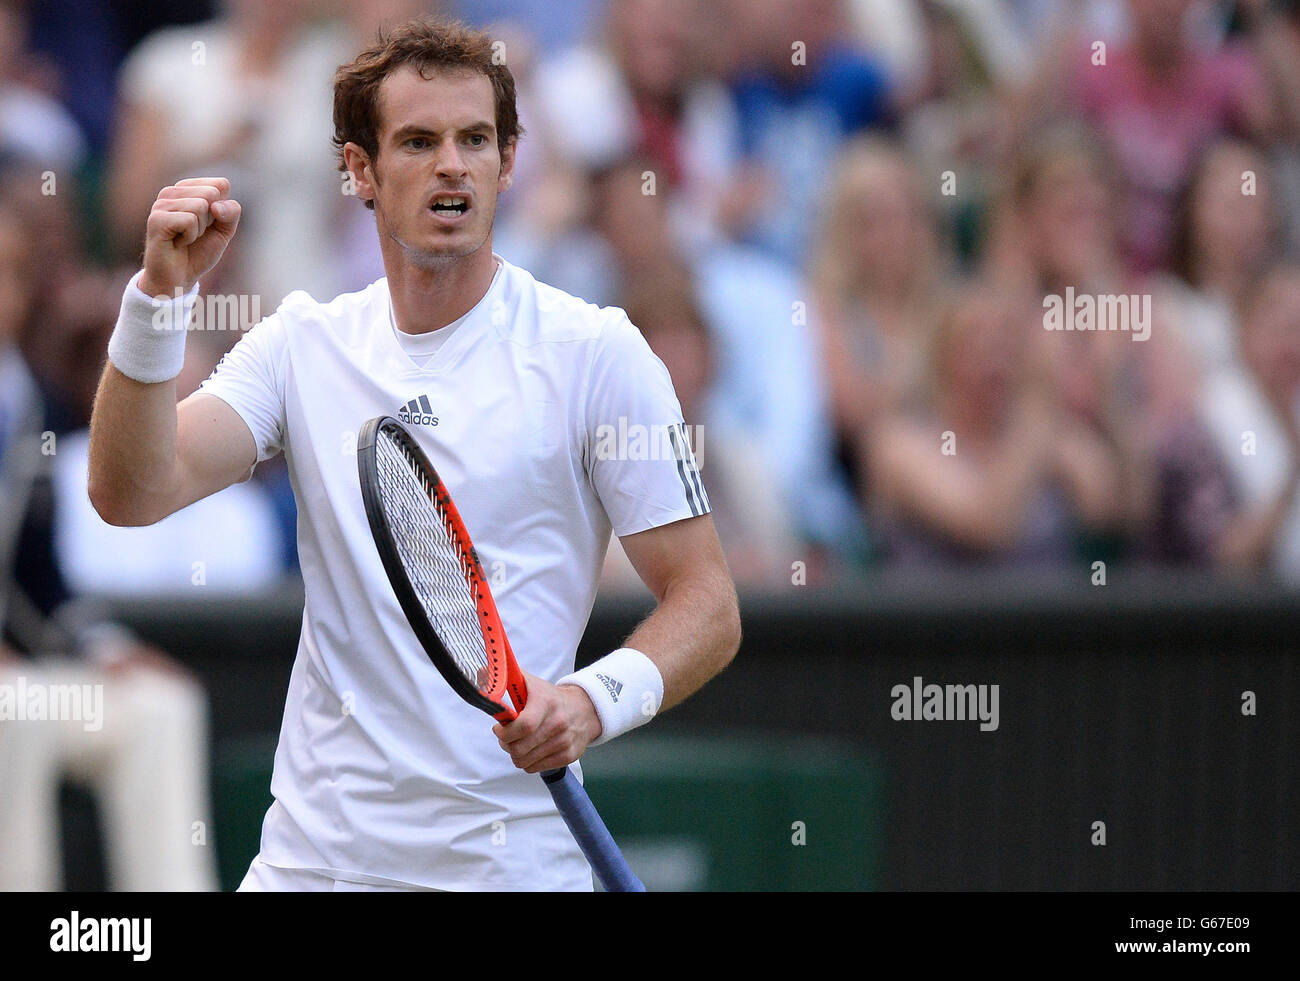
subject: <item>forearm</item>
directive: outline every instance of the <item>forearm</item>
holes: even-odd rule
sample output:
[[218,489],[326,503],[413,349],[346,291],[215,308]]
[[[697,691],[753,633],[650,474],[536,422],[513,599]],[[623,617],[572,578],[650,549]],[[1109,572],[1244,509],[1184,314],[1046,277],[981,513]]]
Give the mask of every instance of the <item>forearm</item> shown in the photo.
[[92,503],[103,518],[112,524],[136,525],[153,523],[170,512],[167,505],[176,496],[180,483],[176,459],[177,429],[176,390],[175,380],[146,384],[127,377],[110,362],[106,365],[95,400],[91,423],[89,471],[89,492]]
[[999,550],[1013,547],[1019,539],[1033,495],[1049,466],[1045,452],[1010,440],[1009,445],[988,462],[966,474],[951,474],[928,465],[925,473],[918,473],[911,490],[898,494],[897,505],[927,526],[964,547],[982,550]]
[[1031,505],[1050,468],[1046,453],[1020,449],[1012,442],[984,472],[979,483],[981,489],[967,502],[972,521],[970,526],[977,530],[975,537],[989,547],[1011,547],[1019,540]]
[[108,347],[109,363],[102,377],[91,421],[89,492],[92,505],[108,523],[120,525],[147,525],[246,476],[257,458],[250,432],[232,409],[212,397],[196,396],[177,407],[176,379],[184,365],[185,339],[201,276],[214,267],[235,233],[242,209],[229,195],[227,178],[188,178],[161,190],[148,217],[143,271],[125,290],[121,311]]
[[185,335],[194,296],[177,297],[168,287],[150,283],[147,270],[126,286],[118,321],[108,347],[109,360],[102,375],[91,420],[90,471],[90,499],[103,518],[113,524],[151,524],[171,512],[163,506],[174,498],[180,482],[177,472],[177,439],[176,378],[184,365]]
[[701,688],[728,665],[737,653],[741,638],[741,629],[737,598],[729,577],[699,577],[676,581],[665,591],[654,612],[626,639],[625,646],[640,651],[653,661],[663,678],[664,693],[660,711],[673,707]]
[[624,647],[561,679],[557,686],[564,693],[569,685],[586,694],[569,698],[582,730],[590,730],[581,745],[599,745],[651,720],[656,714],[683,701],[721,671],[734,657],[740,645],[740,620],[734,586],[710,515],[706,513],[619,538],[632,564],[657,601],[656,609],[627,639]]
[[1093,529],[1114,529],[1123,525],[1125,502],[1122,492],[1123,483],[1117,455],[1103,441],[1086,432],[1063,436],[1057,468],[1061,482],[1078,515],[1086,526]]

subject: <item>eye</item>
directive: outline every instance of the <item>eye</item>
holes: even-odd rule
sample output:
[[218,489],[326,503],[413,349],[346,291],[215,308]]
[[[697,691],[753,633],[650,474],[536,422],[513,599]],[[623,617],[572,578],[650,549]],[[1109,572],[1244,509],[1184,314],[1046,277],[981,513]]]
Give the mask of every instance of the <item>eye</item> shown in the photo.
[[468,138],[471,146],[476,147],[481,147],[487,144],[487,137],[483,134],[471,134]]
[[412,149],[424,149],[430,144],[426,137],[412,137],[405,141],[405,145]]

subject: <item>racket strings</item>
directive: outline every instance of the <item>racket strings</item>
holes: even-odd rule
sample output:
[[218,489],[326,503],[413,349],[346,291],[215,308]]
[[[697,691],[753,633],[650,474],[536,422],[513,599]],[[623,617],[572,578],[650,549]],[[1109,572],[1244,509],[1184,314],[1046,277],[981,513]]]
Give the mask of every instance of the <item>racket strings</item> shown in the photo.
[[491,688],[493,670],[480,623],[478,587],[472,574],[472,561],[454,533],[450,516],[442,505],[433,486],[412,454],[382,433],[375,446],[380,494],[384,501],[393,538],[412,587],[432,627],[462,675],[480,691]]

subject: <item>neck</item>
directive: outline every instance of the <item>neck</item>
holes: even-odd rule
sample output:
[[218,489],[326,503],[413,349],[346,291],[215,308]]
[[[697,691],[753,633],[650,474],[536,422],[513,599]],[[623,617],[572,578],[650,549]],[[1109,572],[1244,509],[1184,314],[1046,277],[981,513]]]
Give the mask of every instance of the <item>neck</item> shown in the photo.
[[489,237],[478,250],[468,256],[451,258],[429,265],[417,262],[397,243],[387,238],[382,249],[397,329],[409,334],[421,334],[440,329],[460,319],[482,300],[491,284],[497,268]]

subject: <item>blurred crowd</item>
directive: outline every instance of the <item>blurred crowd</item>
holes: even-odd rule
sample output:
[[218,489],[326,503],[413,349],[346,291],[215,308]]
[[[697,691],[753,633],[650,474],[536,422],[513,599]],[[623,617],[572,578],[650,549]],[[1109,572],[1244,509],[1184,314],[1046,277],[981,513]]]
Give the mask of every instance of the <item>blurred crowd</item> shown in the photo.
[[[742,587],[842,581],[863,570],[903,567],[1086,566],[1102,561],[1252,570],[1296,583],[1300,568],[1300,3],[1268,0],[252,0],[121,3],[111,0],[0,0],[0,456],[28,391],[39,395],[37,430],[58,439],[46,480],[24,499],[23,535],[49,547],[17,572],[38,607],[58,594],[181,595],[193,589],[253,593],[294,572],[294,504],[282,465],[262,464],[252,480],[147,530],[107,528],[85,498],[85,425],[123,286],[139,262],[145,216],[158,189],[184,176],[227,175],[245,211],[238,238],[203,291],[256,297],[264,315],[296,288],[324,301],[383,275],[371,214],[349,195],[331,150],[331,75],[384,25],[433,11],[491,29],[518,80],[525,136],[497,221],[495,250],[539,278],[594,302],[624,307],[671,373],[695,440],[723,544]],[[1148,316],[1143,337],[1134,330],[1044,330],[1049,297],[1127,297]],[[238,337],[237,331],[192,331],[180,395],[191,392]],[[613,550],[610,587],[629,578]]]

